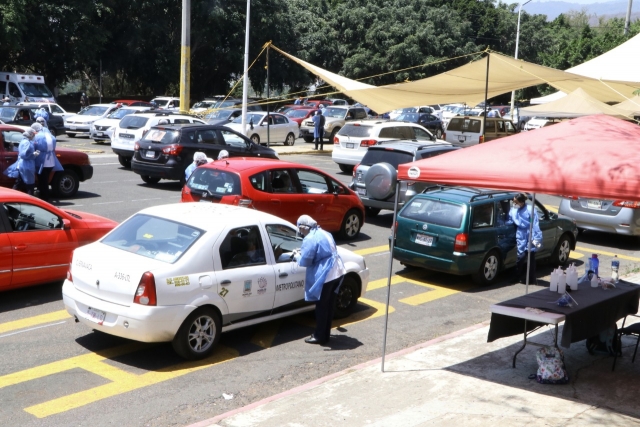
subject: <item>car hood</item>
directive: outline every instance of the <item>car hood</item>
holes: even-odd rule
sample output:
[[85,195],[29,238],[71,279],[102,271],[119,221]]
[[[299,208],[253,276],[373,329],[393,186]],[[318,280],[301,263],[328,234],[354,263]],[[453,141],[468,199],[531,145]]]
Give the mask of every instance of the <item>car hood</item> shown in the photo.
[[102,119],[96,120],[93,124],[97,126],[115,126],[119,123],[120,119],[104,118]]
[[85,224],[86,228],[99,229],[106,229],[110,230],[114,228],[118,225],[118,222],[112,220],[101,216],[85,212],[81,212],[72,210],[66,210],[62,210],[71,215],[75,219]]
[[77,115],[78,114],[66,118],[66,121],[72,121],[78,123],[84,123],[92,121],[94,121],[100,118],[102,116],[82,115]]
[[364,257],[353,252],[338,246],[337,248],[338,252],[344,264],[347,271],[351,271],[358,272],[364,269],[365,267]]

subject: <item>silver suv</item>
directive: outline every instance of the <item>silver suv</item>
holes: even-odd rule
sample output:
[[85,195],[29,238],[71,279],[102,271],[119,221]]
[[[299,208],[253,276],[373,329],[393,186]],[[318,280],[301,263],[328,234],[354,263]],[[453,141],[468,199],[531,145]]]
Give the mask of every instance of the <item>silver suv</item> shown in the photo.
[[[333,143],[334,137],[343,126],[349,121],[365,119],[368,117],[366,110],[362,107],[344,106],[327,106],[323,111],[323,115],[325,116],[324,137],[329,139],[329,144]],[[311,118],[302,121],[300,128],[300,136],[308,143],[313,141],[314,129],[314,124]]]
[[[357,193],[366,209],[366,215],[375,216],[383,209],[394,210],[394,204],[398,165],[431,157],[459,149],[451,144],[444,142],[405,141],[395,141],[381,142],[374,146],[369,147],[360,164],[354,169],[353,178],[350,188]],[[402,181],[400,185],[399,206],[403,205],[413,197],[432,184],[428,183]]]

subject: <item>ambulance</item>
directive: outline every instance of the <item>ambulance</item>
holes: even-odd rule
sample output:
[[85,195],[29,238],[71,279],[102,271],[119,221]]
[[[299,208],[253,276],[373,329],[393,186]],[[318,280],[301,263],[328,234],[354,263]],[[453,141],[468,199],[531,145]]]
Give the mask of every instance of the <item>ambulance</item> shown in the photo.
[[8,97],[12,106],[20,102],[56,102],[53,93],[45,84],[43,76],[28,74],[24,74],[0,71],[0,98]]

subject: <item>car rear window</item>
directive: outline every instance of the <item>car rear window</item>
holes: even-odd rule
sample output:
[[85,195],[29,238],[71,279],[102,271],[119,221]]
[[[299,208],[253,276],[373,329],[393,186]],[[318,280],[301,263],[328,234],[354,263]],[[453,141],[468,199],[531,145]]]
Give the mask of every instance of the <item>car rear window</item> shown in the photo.
[[447,128],[447,131],[453,131],[470,132],[477,133],[481,132],[481,120],[476,119],[464,118],[452,118]]
[[101,243],[145,257],[169,263],[174,263],[203,235],[204,231],[188,225],[166,219],[143,214],[137,214],[123,223],[102,239]]
[[147,132],[141,142],[142,143],[146,142],[147,143],[153,142],[154,143],[171,144],[175,142],[179,137],[179,132],[177,131],[161,129],[152,129],[148,132]]
[[337,133],[342,136],[357,137],[367,137],[371,136],[371,131],[372,133],[373,126],[368,126],[349,124],[347,124]]
[[413,157],[411,154],[404,152],[392,150],[373,150],[369,149],[361,161],[361,165],[370,166],[377,163],[384,162],[389,163],[397,169],[399,165],[413,161]]
[[223,196],[232,195],[241,195],[241,184],[239,176],[235,173],[207,167],[208,168],[197,168],[193,173],[187,183],[187,187],[191,189],[194,193],[199,193],[203,196],[219,199]]
[[131,116],[126,116],[121,120],[120,125],[119,123],[120,128],[129,129],[138,129],[144,127],[149,119],[146,117],[137,116],[129,115]]
[[438,200],[434,200],[420,197],[416,197],[409,202],[402,210],[399,215],[404,218],[415,220],[431,224],[458,229],[461,226],[466,206]]

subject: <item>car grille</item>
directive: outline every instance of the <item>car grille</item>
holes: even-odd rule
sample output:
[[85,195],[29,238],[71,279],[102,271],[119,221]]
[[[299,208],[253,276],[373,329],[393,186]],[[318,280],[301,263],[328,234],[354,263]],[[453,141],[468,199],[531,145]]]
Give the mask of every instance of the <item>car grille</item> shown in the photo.
[[101,131],[105,131],[109,129],[109,126],[95,126],[96,130]]
[[135,136],[131,134],[121,133],[117,135],[121,138],[129,139],[133,139],[134,137]]

